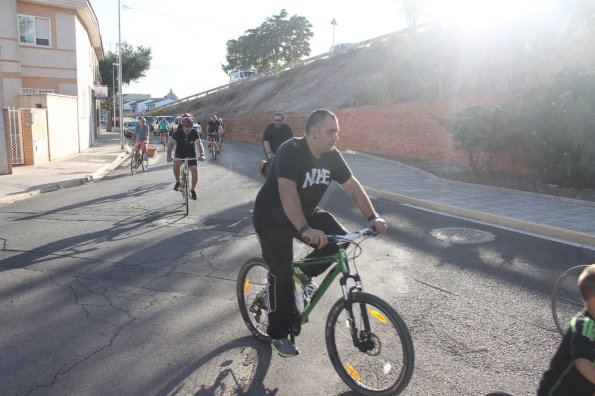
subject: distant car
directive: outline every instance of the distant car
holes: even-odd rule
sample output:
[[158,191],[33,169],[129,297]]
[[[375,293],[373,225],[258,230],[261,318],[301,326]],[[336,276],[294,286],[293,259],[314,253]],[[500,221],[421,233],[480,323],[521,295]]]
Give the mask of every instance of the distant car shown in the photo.
[[334,52],[344,52],[351,48],[353,45],[354,44],[346,43],[341,43],[333,45],[330,49],[329,52],[333,53]]
[[135,120],[131,120],[129,121],[125,121],[124,124],[124,134],[127,138],[131,138],[135,130],[135,127],[140,124],[139,121]]
[[230,74],[230,83],[255,76],[257,75],[257,72],[253,70],[240,70]]
[[144,116],[144,117],[146,120],[146,126],[147,124],[152,132],[154,129],[155,117],[153,116]]
[[[168,130],[171,136],[176,130],[177,130],[182,118],[184,118],[180,116],[176,117],[175,117],[174,121],[168,125]],[[193,124],[193,129],[196,129],[199,134],[199,136],[202,135],[202,128],[201,126],[195,117],[191,116],[192,117],[188,117],[192,120]]]
[[153,127],[154,135],[157,135],[159,132],[159,124],[162,119],[165,118],[168,124],[172,122],[173,122],[174,118],[173,116],[155,116],[154,119]]

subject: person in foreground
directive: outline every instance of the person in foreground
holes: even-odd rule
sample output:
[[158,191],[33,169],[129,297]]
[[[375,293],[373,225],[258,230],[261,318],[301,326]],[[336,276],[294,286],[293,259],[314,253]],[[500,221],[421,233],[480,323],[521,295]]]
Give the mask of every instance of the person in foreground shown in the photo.
[[[196,146],[198,146],[200,155],[199,160],[204,162],[204,149],[198,133],[195,129],[192,129],[192,119],[185,117],[181,120],[182,130],[178,130],[173,133],[172,138],[169,142],[167,148],[167,162],[172,162],[171,153],[174,145],[176,145],[175,158],[196,158]],[[197,195],[195,190],[198,180],[198,168],[196,159],[187,161],[192,176],[191,185],[191,196],[193,200],[197,200]],[[180,167],[183,161],[174,161],[173,170],[176,182],[173,190],[179,191],[180,186]]]
[[595,263],[584,269],[578,280],[578,287],[585,305],[585,309],[574,316],[566,333],[558,349],[551,360],[550,366],[541,379],[538,390],[538,396],[557,396],[568,395],[579,396],[583,395],[590,396],[595,394],[595,319]]
[[[272,339],[272,346],[283,357],[295,356],[300,352],[289,339],[295,295],[292,276],[293,248],[293,238],[298,238],[316,248],[308,257],[318,257],[336,253],[339,248],[334,245],[327,245],[327,234],[347,234],[345,228],[329,213],[317,207],[332,180],[339,184],[360,210],[370,226],[375,227],[381,235],[387,231],[387,223],[376,212],[366,192],[352,173],[339,151],[334,147],[339,138],[339,127],[337,118],[331,111],[320,109],[312,112],[307,122],[305,137],[288,139],[277,151],[270,168],[270,173],[256,197],[253,215],[253,223],[260,242],[263,257],[269,269],[267,292],[268,325],[267,332]],[[324,272],[330,263],[309,267],[303,280],[304,286],[312,282],[311,278]]]

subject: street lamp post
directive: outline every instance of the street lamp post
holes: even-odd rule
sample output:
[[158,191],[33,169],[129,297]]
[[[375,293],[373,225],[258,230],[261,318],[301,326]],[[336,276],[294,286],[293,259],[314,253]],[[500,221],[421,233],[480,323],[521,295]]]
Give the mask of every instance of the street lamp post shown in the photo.
[[116,74],[115,68],[119,66],[118,63],[112,63],[112,101],[113,105],[112,110],[112,126],[115,127],[116,125],[116,102],[117,92],[115,84],[115,72]]
[[119,103],[119,108],[120,116],[119,121],[120,133],[121,149],[125,148],[124,147],[124,136],[123,119],[124,111],[123,107],[122,86],[122,60],[121,25],[121,19],[120,15],[121,13],[121,9],[120,0],[118,0],[118,81]]
[[331,22],[331,24],[333,27],[332,44],[331,49],[333,49],[335,44],[335,26],[337,26],[337,22],[335,18],[333,18]]

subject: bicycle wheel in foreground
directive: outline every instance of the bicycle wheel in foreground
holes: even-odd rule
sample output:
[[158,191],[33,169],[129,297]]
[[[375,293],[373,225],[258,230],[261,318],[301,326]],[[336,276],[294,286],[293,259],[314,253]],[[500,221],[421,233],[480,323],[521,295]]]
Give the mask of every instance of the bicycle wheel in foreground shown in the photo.
[[268,325],[268,313],[266,301],[266,291],[268,272],[268,268],[262,258],[251,258],[244,264],[240,270],[237,281],[236,290],[237,298],[241,315],[246,325],[253,335],[265,342],[270,342],[270,337],[266,334],[266,329]]
[[[364,395],[393,395],[402,392],[410,381],[413,372],[414,362],[414,351],[412,341],[408,330],[403,320],[392,307],[376,296],[361,292],[355,292],[353,296],[353,313],[360,343],[360,349],[354,345],[343,298],[336,302],[332,308],[327,319],[325,336],[329,356],[335,369],[341,378],[351,389]],[[366,330],[366,322],[369,322],[369,330]]]
[[584,305],[577,284],[578,278],[580,274],[588,265],[578,265],[567,270],[559,276],[554,285],[551,298],[551,308],[554,321],[557,328],[560,334],[564,335],[569,325],[570,321],[575,314],[583,309]]

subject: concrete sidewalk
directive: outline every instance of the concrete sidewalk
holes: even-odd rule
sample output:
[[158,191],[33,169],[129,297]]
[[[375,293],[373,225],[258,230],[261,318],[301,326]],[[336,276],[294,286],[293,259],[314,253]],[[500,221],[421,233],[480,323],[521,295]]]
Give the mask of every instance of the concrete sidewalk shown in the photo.
[[120,148],[120,132],[102,132],[95,142],[94,146],[74,156],[36,166],[13,166],[11,175],[0,175],[0,204],[6,204],[14,202],[47,192],[70,187],[98,180],[121,164],[128,156],[125,150]]
[[[570,242],[595,249],[595,203],[592,202],[471,184],[442,179],[411,166],[365,154],[348,152],[344,154],[350,166],[370,195],[401,203],[481,221],[487,223]],[[0,175],[0,204],[6,204],[38,194],[98,180],[121,164],[128,156],[120,146],[120,134],[103,132],[96,141],[95,145],[82,153],[66,159],[37,166],[13,167],[13,175]]]

